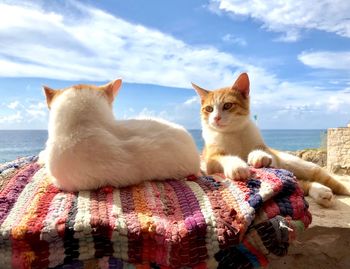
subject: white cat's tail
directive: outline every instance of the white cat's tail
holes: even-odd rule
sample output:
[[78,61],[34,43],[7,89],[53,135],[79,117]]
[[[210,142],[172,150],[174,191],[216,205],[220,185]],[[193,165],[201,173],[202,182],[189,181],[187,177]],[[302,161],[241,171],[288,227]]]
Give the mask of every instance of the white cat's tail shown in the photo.
[[317,182],[322,184],[328,187],[336,194],[350,195],[350,191],[347,187],[337,180],[329,173],[324,169],[314,163],[303,160],[298,157],[282,152],[273,149],[269,149],[269,154],[273,155],[273,159],[272,166],[285,169],[293,172],[297,179],[308,181]]

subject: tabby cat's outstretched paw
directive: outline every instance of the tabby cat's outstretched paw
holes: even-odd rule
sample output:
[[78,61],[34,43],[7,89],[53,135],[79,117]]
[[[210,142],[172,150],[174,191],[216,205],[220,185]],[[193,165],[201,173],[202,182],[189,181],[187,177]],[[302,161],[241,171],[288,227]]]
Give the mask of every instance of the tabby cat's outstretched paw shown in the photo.
[[272,161],[272,156],[264,151],[262,150],[255,150],[251,152],[250,152],[248,156],[248,164],[256,168],[267,167],[271,165]]
[[238,180],[246,180],[250,177],[250,172],[248,164],[242,160],[236,157],[232,157],[227,159],[224,166],[224,172],[225,176],[231,179]]

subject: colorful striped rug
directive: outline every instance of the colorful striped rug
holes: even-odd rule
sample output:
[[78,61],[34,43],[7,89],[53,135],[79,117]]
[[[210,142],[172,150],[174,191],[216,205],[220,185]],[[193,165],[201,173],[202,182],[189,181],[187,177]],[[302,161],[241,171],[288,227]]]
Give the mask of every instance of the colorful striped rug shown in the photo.
[[52,185],[48,179],[45,168],[36,163],[36,157],[25,157],[0,166],[0,268],[206,268],[252,268],[267,265],[269,255],[286,255],[289,244],[311,223],[311,216],[301,190],[290,172],[276,169],[251,169],[254,174],[250,180],[242,182],[226,179],[220,174],[210,176],[190,177],[181,181],[174,180],[145,182],[141,185],[118,189],[110,187],[101,188],[95,191],[83,191],[74,193],[62,192]]

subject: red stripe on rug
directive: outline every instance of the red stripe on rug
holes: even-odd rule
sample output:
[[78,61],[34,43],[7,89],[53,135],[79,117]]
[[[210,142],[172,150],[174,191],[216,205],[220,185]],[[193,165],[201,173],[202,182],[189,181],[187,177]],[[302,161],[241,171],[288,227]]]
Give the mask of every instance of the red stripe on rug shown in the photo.
[[34,163],[27,166],[23,168],[16,174],[12,178],[8,183],[6,187],[4,188],[0,194],[0,205],[1,203],[0,212],[0,225],[2,224],[10,212],[12,208],[16,202],[19,196],[29,181],[31,180],[33,176],[40,168],[39,164]]

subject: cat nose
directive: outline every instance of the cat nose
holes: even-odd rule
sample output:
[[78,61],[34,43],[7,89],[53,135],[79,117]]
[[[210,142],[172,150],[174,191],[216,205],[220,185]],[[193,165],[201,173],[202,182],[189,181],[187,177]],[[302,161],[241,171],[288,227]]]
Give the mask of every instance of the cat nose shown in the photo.
[[215,116],[214,118],[215,122],[219,122],[221,120],[221,116]]

